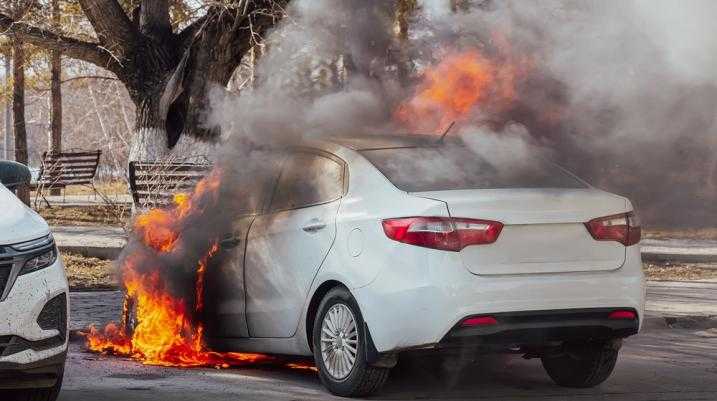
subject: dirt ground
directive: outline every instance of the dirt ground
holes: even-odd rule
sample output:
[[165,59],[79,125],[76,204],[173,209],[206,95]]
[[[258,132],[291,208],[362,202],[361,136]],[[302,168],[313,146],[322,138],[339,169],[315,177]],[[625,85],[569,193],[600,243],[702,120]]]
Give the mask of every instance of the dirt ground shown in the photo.
[[69,283],[72,290],[87,290],[110,289],[116,288],[118,283],[115,276],[114,261],[104,260],[96,258],[89,258],[74,254],[63,254],[62,258],[65,265],[66,272]]
[[67,226],[120,226],[127,224],[131,211],[129,206],[123,206],[98,205],[96,206],[68,206],[48,208],[43,206],[37,211],[50,225]]
[[643,269],[648,280],[659,281],[688,281],[711,280],[717,280],[717,264],[680,263],[667,263],[643,263]]

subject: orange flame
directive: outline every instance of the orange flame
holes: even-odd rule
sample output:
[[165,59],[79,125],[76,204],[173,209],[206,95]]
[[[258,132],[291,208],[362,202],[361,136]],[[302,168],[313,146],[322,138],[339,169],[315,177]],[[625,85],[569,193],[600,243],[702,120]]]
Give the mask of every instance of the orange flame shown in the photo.
[[516,97],[516,81],[525,63],[499,63],[488,58],[475,49],[466,51],[449,53],[436,65],[427,68],[414,96],[400,105],[395,112],[395,119],[413,131],[440,132],[453,122],[462,122],[491,112],[510,104]]
[[[277,362],[277,358],[261,354],[245,353],[220,353],[207,350],[203,342],[203,326],[193,321],[191,307],[184,300],[172,296],[159,266],[149,266],[153,261],[141,252],[136,252],[125,257],[121,263],[122,283],[126,292],[125,313],[129,307],[128,298],[135,302],[137,323],[129,337],[126,321],[119,325],[112,323],[101,330],[93,326],[85,334],[87,347],[92,351],[129,357],[150,365],[188,367],[209,366],[220,368],[257,363]],[[137,218],[134,225],[135,235],[147,248],[158,254],[174,254],[180,256],[181,229],[190,217],[202,216],[206,209],[210,209],[217,202],[221,179],[221,171],[216,169],[197,185],[192,194],[180,194],[174,197],[172,208],[151,210]],[[204,290],[205,276],[210,259],[219,251],[217,241],[210,241],[209,247],[197,263],[195,285],[194,312],[201,312],[204,306]],[[312,369],[311,365],[297,364],[295,368]]]

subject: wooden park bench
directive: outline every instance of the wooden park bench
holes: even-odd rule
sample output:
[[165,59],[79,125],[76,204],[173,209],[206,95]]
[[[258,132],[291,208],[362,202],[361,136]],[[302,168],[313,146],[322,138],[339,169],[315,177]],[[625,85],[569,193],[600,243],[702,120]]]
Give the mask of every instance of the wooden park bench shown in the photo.
[[212,165],[208,163],[190,163],[159,161],[132,161],[129,165],[129,180],[130,188],[136,208],[143,209],[162,207],[170,204],[175,194],[192,190],[196,184],[211,170]]
[[94,183],[94,179],[97,172],[101,154],[101,150],[95,151],[86,151],[64,152],[57,153],[49,152],[43,153],[42,162],[37,181],[31,185],[31,189],[36,191],[36,202],[38,197],[42,197],[48,207],[51,207],[49,202],[45,196],[45,191],[61,188],[64,200],[66,187],[75,185],[80,186],[85,186],[91,188],[95,194],[97,193]]

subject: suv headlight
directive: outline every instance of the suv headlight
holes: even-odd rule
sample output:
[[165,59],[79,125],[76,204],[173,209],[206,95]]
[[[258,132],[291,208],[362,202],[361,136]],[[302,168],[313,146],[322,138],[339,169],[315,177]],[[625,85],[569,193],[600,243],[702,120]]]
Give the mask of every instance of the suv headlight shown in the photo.
[[19,273],[19,275],[22,275],[37,271],[50,266],[56,261],[57,257],[57,252],[54,246],[52,248],[40,254],[34,256],[27,260],[22,268]]

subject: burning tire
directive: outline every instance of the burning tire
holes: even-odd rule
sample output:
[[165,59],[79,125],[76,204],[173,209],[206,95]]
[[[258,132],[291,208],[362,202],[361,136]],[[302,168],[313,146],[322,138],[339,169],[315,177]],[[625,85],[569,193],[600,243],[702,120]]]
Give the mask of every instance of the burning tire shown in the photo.
[[354,298],[345,288],[338,287],[328,292],[321,303],[313,327],[313,350],[316,365],[319,369],[319,376],[325,387],[333,394],[346,397],[357,397],[364,396],[377,392],[383,385],[388,377],[390,369],[370,366],[366,361],[366,341],[363,330],[364,322],[358,306]]
[[542,356],[542,362],[543,366],[553,381],[560,386],[578,388],[587,388],[597,386],[606,380],[611,374],[616,364],[619,347],[611,342],[605,343],[593,343],[571,344],[567,345],[564,352],[556,356]]
[[135,299],[126,295],[125,301],[125,305],[123,309],[122,324],[122,328],[126,337],[128,338],[132,338],[135,329],[138,323],[137,310],[137,303]]

